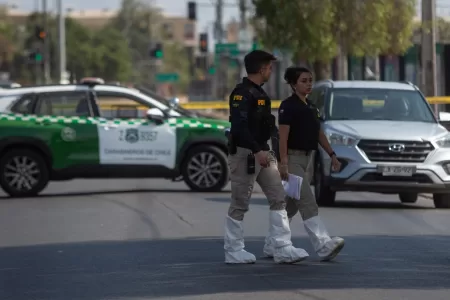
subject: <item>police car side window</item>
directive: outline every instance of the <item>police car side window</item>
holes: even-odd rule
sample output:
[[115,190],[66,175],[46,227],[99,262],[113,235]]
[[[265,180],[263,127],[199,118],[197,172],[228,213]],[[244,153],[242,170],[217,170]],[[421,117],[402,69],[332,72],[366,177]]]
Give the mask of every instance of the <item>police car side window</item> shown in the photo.
[[[25,95],[16,102],[12,104],[11,108],[11,112],[15,113],[24,114],[32,114],[33,112],[33,107],[35,102],[35,98],[34,95]],[[17,96],[15,97],[11,97],[11,100],[15,98],[19,98],[21,96]],[[5,100],[9,97],[3,97],[5,98],[1,100]]]
[[145,107],[135,99],[132,95],[128,95],[120,93],[110,92],[101,92],[99,91],[95,93],[96,97],[96,101],[101,117],[111,119],[125,119],[146,118],[146,111],[151,107]]
[[86,92],[82,91],[74,91],[72,92],[62,92],[46,93],[38,95],[38,101],[36,109],[36,115],[43,115],[62,116],[66,117],[83,116],[91,116],[90,109],[88,103],[88,97]]

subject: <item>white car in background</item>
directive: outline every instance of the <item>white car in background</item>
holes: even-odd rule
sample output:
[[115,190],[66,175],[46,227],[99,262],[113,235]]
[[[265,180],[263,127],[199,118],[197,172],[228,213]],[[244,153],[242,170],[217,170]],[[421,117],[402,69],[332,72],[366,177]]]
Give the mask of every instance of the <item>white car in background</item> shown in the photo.
[[450,113],[448,112],[439,112],[439,117],[440,121],[450,121]]

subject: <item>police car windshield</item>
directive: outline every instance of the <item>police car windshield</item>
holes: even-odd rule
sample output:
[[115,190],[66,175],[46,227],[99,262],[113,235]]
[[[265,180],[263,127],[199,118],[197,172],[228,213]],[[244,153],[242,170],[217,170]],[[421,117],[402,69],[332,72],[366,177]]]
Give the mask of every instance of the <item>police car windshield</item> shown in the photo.
[[20,95],[14,95],[2,96],[0,92],[0,113],[5,112],[9,112],[9,108],[20,98]]
[[190,111],[185,109],[180,106],[173,107],[172,108],[170,103],[167,99],[160,95],[148,89],[141,86],[137,86],[136,89],[143,94],[163,104],[167,107],[166,111],[172,110],[184,116],[196,116]]
[[331,91],[330,101],[326,110],[326,120],[381,120],[400,121],[423,122],[431,122],[435,124],[436,120],[426,101],[419,92],[406,90],[378,89],[354,88],[349,89],[345,88],[336,88]]

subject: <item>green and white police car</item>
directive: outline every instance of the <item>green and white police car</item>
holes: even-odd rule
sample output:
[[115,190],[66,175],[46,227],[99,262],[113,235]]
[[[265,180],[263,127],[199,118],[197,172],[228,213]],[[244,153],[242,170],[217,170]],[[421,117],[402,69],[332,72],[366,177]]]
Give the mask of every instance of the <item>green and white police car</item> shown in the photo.
[[[0,105],[3,109],[0,113],[0,185],[7,194],[13,197],[37,196],[47,185],[49,181],[71,180],[77,178],[163,178],[179,181],[183,180],[191,190],[201,192],[210,192],[222,190],[229,182],[229,172],[227,164],[227,141],[223,131],[229,126],[228,121],[187,116],[137,90],[113,85],[98,85],[81,84],[77,85],[62,85],[25,87],[9,90],[0,95]],[[1,105],[2,101],[9,104]]]

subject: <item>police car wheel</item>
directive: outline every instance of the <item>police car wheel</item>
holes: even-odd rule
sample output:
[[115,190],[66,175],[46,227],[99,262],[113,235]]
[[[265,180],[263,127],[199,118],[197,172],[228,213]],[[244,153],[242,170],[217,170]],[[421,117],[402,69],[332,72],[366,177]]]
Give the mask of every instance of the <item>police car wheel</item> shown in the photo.
[[11,149],[0,158],[0,185],[7,194],[12,197],[30,197],[38,195],[47,185],[49,181],[49,168],[44,158],[37,152],[32,150],[18,149]]
[[336,192],[332,190],[328,184],[327,184],[325,175],[323,174],[323,170],[321,162],[319,155],[317,155],[315,166],[314,175],[314,190],[316,202],[319,206],[333,206],[335,203]]
[[220,149],[216,147],[207,145],[200,146],[196,146],[189,151],[182,165],[181,171],[185,182],[191,190],[198,192],[214,192],[221,191],[229,181],[229,172],[226,154]]

